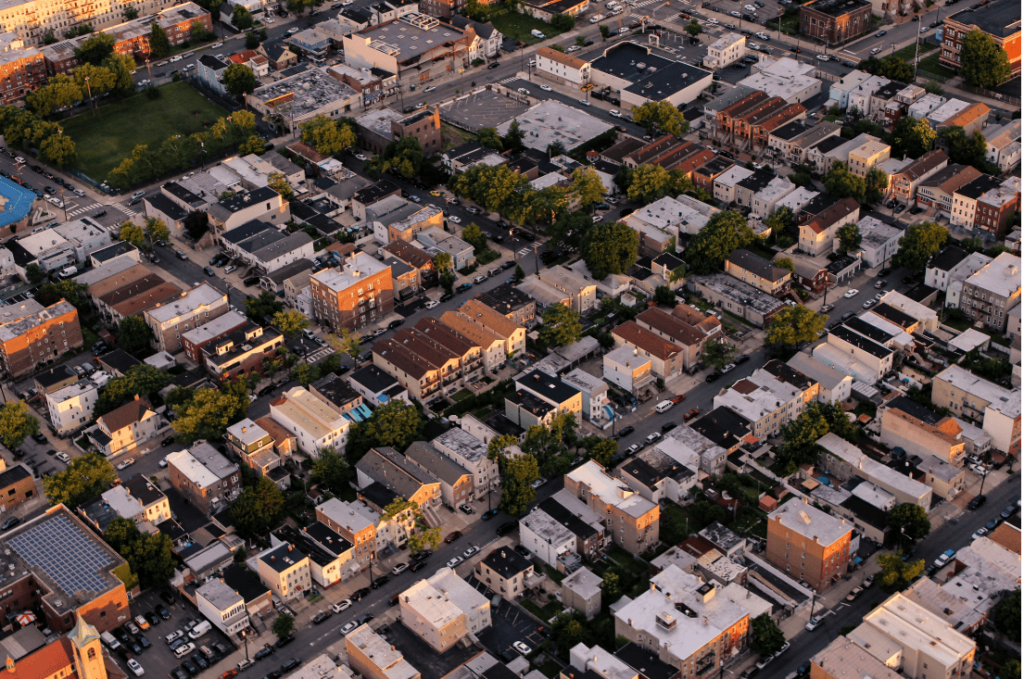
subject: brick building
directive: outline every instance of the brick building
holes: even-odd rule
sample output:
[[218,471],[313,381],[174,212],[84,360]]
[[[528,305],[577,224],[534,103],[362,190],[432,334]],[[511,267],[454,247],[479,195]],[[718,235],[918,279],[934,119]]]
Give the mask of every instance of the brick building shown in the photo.
[[24,46],[24,42],[13,32],[0,34],[0,104],[9,105],[46,83],[46,74],[43,54],[37,49]]
[[390,268],[367,254],[359,252],[352,255],[339,267],[325,269],[311,275],[310,280],[315,319],[326,323],[335,331],[342,327],[352,330],[362,327],[391,313],[394,308],[393,282]]
[[203,365],[203,348],[237,330],[244,328],[250,321],[245,315],[237,311],[231,311],[207,323],[185,333],[181,337],[183,350],[188,358],[197,365]]
[[942,45],[940,64],[958,71],[961,65],[961,52],[965,36],[975,30],[983,31],[999,46],[1006,52],[1012,69],[1013,77],[1019,76],[1021,72],[1021,5],[1013,0],[1002,0],[972,7],[946,17],[943,24]]
[[872,4],[864,0],[819,0],[799,7],[800,33],[833,46],[846,42],[866,33],[871,27]]
[[82,346],[83,338],[77,310],[65,299],[45,309],[32,299],[14,306],[4,307],[0,315],[0,366],[12,377],[20,377],[34,372],[37,366],[45,361],[54,360],[70,350]]
[[819,592],[826,589],[845,575],[849,566],[851,541],[853,525],[807,504],[795,501],[784,504],[769,515],[766,557],[769,562],[792,577],[806,583]]

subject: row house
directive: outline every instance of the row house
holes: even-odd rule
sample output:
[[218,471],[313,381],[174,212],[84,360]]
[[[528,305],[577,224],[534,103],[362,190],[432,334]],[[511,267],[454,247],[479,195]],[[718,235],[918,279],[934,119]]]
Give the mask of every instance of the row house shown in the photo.
[[[817,256],[831,252],[840,227],[847,224],[855,223],[859,220],[860,210],[860,203],[849,197],[833,203],[816,214],[812,214],[806,209],[796,217],[799,227],[799,249],[813,256]],[[812,206],[817,201],[812,201],[808,207]]]
[[952,225],[978,232],[987,232],[992,236],[998,238],[1005,233],[1013,213],[1019,209],[1020,195],[1020,178],[1012,177],[1004,180],[988,175],[982,175],[954,192],[950,214],[950,221]]
[[980,171],[969,165],[951,164],[923,181],[918,186],[916,197],[916,202],[918,206],[936,210],[939,214],[948,217],[952,211],[953,196],[956,192],[982,175]]
[[792,286],[792,273],[787,269],[775,266],[769,261],[745,249],[739,249],[732,252],[725,262],[725,269],[726,273],[761,290],[775,297],[782,297],[788,294]]
[[648,500],[626,486],[619,480],[609,475],[602,466],[591,460],[566,474],[564,478],[564,488],[572,496],[582,501],[594,512],[605,519],[605,527],[610,541],[631,553],[638,556],[657,544],[659,538],[660,518],[660,506]]
[[44,56],[38,49],[26,46],[16,33],[10,32],[0,34],[0,105],[10,105],[24,97],[46,83],[47,79]]
[[648,331],[681,349],[682,368],[688,371],[694,370],[698,365],[704,345],[708,339],[722,337],[721,322],[713,315],[705,315],[681,303],[670,314],[656,307],[649,308],[635,318],[635,322],[640,328]]
[[265,328],[250,322],[245,327],[234,330],[221,338],[205,345],[202,349],[203,358],[202,363],[211,376],[223,382],[246,376],[257,374],[263,377],[272,372],[271,363],[284,348],[285,341],[283,333],[271,327]]
[[613,329],[611,334],[617,346],[627,345],[633,349],[634,355],[651,360],[651,371],[654,376],[664,380],[679,375],[686,363],[687,353],[684,348],[633,321],[628,321]]
[[712,129],[714,135],[713,138],[725,142],[735,139],[735,126],[737,119],[750,112],[757,110],[768,102],[771,98],[762,91],[755,91],[745,87],[745,91],[735,92],[733,96],[738,97],[726,106],[718,110],[714,114]]
[[891,185],[891,195],[904,204],[909,204],[914,200],[918,188],[922,182],[936,174],[948,166],[949,158],[945,151],[936,149],[926,153],[893,177]]
[[1006,172],[1021,161],[1021,119],[1012,120],[998,128],[986,130],[986,161],[998,165],[1002,172]]
[[715,157],[700,167],[694,170],[691,177],[695,187],[713,193],[715,180],[735,165],[734,161],[723,156],[717,155]]

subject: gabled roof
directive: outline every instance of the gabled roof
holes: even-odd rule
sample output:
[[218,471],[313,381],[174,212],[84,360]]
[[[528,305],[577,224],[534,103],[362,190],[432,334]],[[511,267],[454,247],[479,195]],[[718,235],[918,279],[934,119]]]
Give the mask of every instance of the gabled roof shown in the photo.
[[136,397],[137,398],[98,418],[98,422],[109,432],[114,432],[141,421],[145,415],[152,407],[146,398]]
[[784,279],[792,274],[788,270],[783,268],[774,266],[767,260],[745,249],[740,249],[732,252],[728,257],[728,261],[734,265],[772,282],[776,282]]
[[671,360],[683,349],[675,344],[663,339],[652,332],[640,326],[634,321],[628,321],[612,330],[612,334],[619,337],[628,344],[636,346],[651,355],[661,360]]

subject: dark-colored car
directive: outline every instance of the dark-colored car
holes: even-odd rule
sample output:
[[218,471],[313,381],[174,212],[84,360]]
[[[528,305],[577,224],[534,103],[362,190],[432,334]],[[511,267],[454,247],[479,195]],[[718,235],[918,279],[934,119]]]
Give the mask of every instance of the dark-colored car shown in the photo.
[[277,669],[269,671],[267,675],[265,675],[264,679],[278,679],[282,676],[282,672]]
[[718,371],[711,372],[706,378],[706,383],[711,383],[716,381],[722,377],[722,373]]
[[94,218],[99,218],[104,216],[108,213],[107,212],[106,210],[100,210],[92,214],[93,219]]
[[417,552],[411,556],[411,561],[417,562],[424,561],[433,555],[433,551],[429,550],[425,550]]
[[156,614],[151,612],[146,612],[144,616],[149,624],[154,627],[160,624],[160,618]]
[[311,621],[315,625],[319,625],[326,621],[332,617],[332,613],[328,611],[323,611],[315,616]]
[[883,278],[887,276],[891,273],[891,269],[889,268],[885,268],[881,270],[880,270],[876,276],[876,278]]
[[208,277],[212,277],[216,275],[216,274],[215,270],[211,267],[207,266],[208,267],[204,267],[204,272]]
[[204,670],[208,668],[209,664],[207,660],[199,653],[194,653],[190,656],[190,660],[197,665],[200,669]]
[[668,432],[676,428],[677,424],[673,422],[668,422],[661,427],[662,432]]
[[390,576],[386,575],[382,575],[373,580],[371,584],[371,589],[377,589],[381,587],[385,584],[390,581]]
[[358,601],[369,595],[372,591],[368,588],[362,588],[352,593],[350,598],[354,601]]
[[508,522],[501,525],[496,531],[498,536],[503,536],[516,530],[517,526],[516,522]]
[[282,648],[295,641],[294,635],[290,635],[285,637],[279,638],[275,644],[276,648]]
[[159,605],[155,608],[155,612],[164,620],[169,620],[171,616],[167,608],[163,605]]
[[174,441],[174,436],[168,436],[161,441],[161,446],[166,446],[170,445],[175,442]]
[[469,291],[473,287],[472,283],[467,282],[460,285],[455,291],[460,293]]
[[253,655],[253,659],[258,661],[270,656],[275,652],[275,649],[271,646],[268,645],[258,651]]
[[281,669],[283,672],[287,672],[291,670],[300,665],[300,661],[296,658],[292,657],[294,658],[290,658],[281,665]]
[[751,356],[747,355],[742,355],[735,359],[734,364],[739,365],[749,361]]
[[7,530],[19,524],[21,520],[17,517],[11,517],[4,521],[0,526],[0,530]]
[[425,561],[419,561],[421,562],[416,562],[411,565],[409,569],[411,572],[415,572],[423,568],[427,565]]
[[243,283],[245,286],[252,287],[259,285],[260,279],[257,275],[243,280]]
[[454,295],[451,293],[445,293],[440,297],[439,301],[443,303],[453,299]]
[[634,426],[626,426],[621,429],[616,435],[617,438],[623,438],[634,432],[635,430]]
[[486,512],[481,515],[481,520],[485,521],[489,520],[498,514],[498,509],[493,509]]
[[984,495],[979,495],[972,498],[967,505],[967,510],[974,510],[979,508],[987,502],[987,497]]
[[404,319],[400,319],[392,321],[388,325],[387,327],[390,331],[399,327],[404,323]]
[[187,679],[187,675],[179,668],[173,668],[170,673],[171,679]]
[[499,67],[500,63],[498,62],[494,62],[488,65],[488,69],[494,69]]
[[143,635],[139,635],[137,638],[138,643],[143,650],[145,650],[151,647],[151,643],[148,638]]
[[181,663],[181,667],[187,672],[189,676],[196,676],[199,672],[198,667],[189,660],[187,660]]
[[462,533],[459,531],[453,531],[444,538],[444,542],[449,544],[462,537]]
[[32,437],[35,441],[41,444],[47,443],[47,439],[45,435],[41,433],[35,433]]

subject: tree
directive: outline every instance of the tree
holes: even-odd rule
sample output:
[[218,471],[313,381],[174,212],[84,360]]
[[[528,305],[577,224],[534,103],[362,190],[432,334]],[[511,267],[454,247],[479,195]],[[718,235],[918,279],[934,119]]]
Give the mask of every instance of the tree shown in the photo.
[[860,246],[862,239],[858,225],[854,223],[850,223],[842,226],[838,229],[837,234],[840,241],[839,250],[842,254],[850,251],[855,250]]
[[565,347],[578,341],[582,338],[582,327],[579,314],[569,306],[562,304],[553,304],[543,312],[543,323],[539,333],[540,339],[549,346]]
[[43,490],[51,505],[63,504],[73,510],[80,504],[99,495],[109,489],[117,479],[117,474],[110,462],[101,453],[94,452],[72,459],[64,471],[53,473],[43,477]]
[[264,291],[257,298],[250,297],[245,300],[245,314],[252,320],[261,325],[266,325],[265,319],[271,319],[284,308],[284,304],[277,299],[276,296],[271,293]]
[[133,57],[122,54],[114,53],[105,58],[101,65],[110,71],[113,77],[112,91],[122,95],[127,95],[135,91],[135,86],[133,74],[136,68],[136,65]]
[[309,329],[309,319],[302,313],[294,308],[293,309],[276,313],[273,317],[273,326],[287,337],[291,338],[297,335],[304,330]]
[[83,312],[89,303],[84,295],[88,287],[68,278],[55,283],[48,283],[42,286],[36,293],[36,300],[45,306],[50,306],[64,299]]
[[241,419],[249,406],[248,391],[244,384],[235,382],[218,389],[201,388],[193,391],[191,401],[179,407],[178,417],[175,421],[176,440],[186,446],[199,439],[213,439],[223,435],[229,425]]
[[419,139],[413,135],[391,142],[385,147],[384,152],[380,157],[380,172],[389,172],[408,179],[417,176],[421,173],[424,162],[424,153]]
[[697,235],[693,237],[686,251],[686,261],[690,270],[698,274],[708,274],[722,268],[724,261],[734,250],[744,247],[754,241],[756,237],[742,214],[732,210],[724,210],[713,215]]
[[880,588],[887,593],[891,593],[905,589],[915,579],[922,574],[925,568],[925,562],[921,560],[904,562],[901,553],[894,554],[880,554],[877,561],[881,568],[878,578]]
[[689,24],[685,25],[684,29],[692,38],[696,38],[699,34],[703,32],[703,29],[700,23],[695,19],[692,19]]
[[601,24],[599,27],[600,34],[604,40],[608,39],[610,35],[610,29],[606,24]]
[[192,240],[197,240],[207,233],[209,229],[209,220],[207,212],[197,211],[191,211],[186,215],[183,225],[186,233]]
[[578,201],[581,206],[588,206],[601,201],[605,192],[605,188],[601,180],[596,171],[589,167],[582,167],[573,171],[571,178],[571,186],[570,191],[576,196]]
[[795,219],[792,208],[787,207],[783,207],[776,210],[765,219],[764,224],[772,230],[772,234],[777,237],[794,227]]
[[904,267],[914,271],[923,271],[931,257],[941,249],[947,242],[949,234],[946,228],[935,222],[925,222],[910,225],[905,236],[900,238],[898,250],[892,262],[897,266]]
[[575,26],[575,19],[572,15],[566,14],[555,14],[551,19],[550,24],[551,22],[552,27],[562,32],[571,31]]
[[274,482],[268,477],[259,475],[254,484],[246,487],[231,506],[231,517],[239,533],[245,537],[254,537],[265,535],[273,526],[284,505],[284,496]]
[[247,49],[256,49],[260,44],[260,39],[254,32],[250,31],[251,32],[246,33],[245,40],[245,45]]
[[526,511],[529,504],[536,499],[535,489],[530,485],[539,478],[539,470],[536,457],[524,454],[520,456],[505,459],[501,478],[502,494],[500,505],[501,511],[507,515],[517,517]]
[[168,241],[170,238],[170,232],[163,220],[156,218],[147,218],[144,227],[144,235],[148,244],[148,250],[151,251],[157,241]]
[[[63,74],[57,74],[49,80],[48,84],[29,94],[26,98],[26,105],[29,110],[39,116],[48,116],[56,110],[64,109],[83,99],[83,90],[73,78]],[[20,146],[19,140],[35,121],[24,111],[24,116],[11,121],[21,130],[23,134],[18,134],[11,126],[5,126],[4,135],[9,145]],[[16,134],[8,134],[8,129]]]
[[346,452],[351,459],[360,459],[371,447],[390,446],[402,453],[412,442],[418,438],[424,424],[421,414],[417,408],[400,399],[395,399],[375,410],[369,419],[355,425],[351,428]]
[[626,224],[615,222],[604,222],[593,226],[583,237],[581,245],[582,256],[593,277],[599,281],[612,274],[624,274],[638,259],[639,239],[637,233]]
[[656,130],[679,137],[685,134],[689,129],[689,124],[680,110],[667,101],[651,101],[633,109],[633,122],[646,128],[649,134]]
[[771,317],[767,329],[765,343],[781,347],[792,348],[804,342],[809,342],[817,340],[824,329],[827,317],[817,313],[804,305],[796,305],[784,309]]
[[132,244],[141,249],[145,249],[145,233],[143,227],[126,220],[121,226],[118,233],[119,239]]
[[337,335],[328,335],[328,342],[338,351],[348,355],[355,360],[361,352],[361,336],[355,331],[351,331],[346,328],[342,327]]
[[[512,205],[516,198],[528,185],[526,177],[512,170],[505,165],[495,166],[477,165],[469,169],[455,179],[453,189],[455,193],[472,200],[489,212],[503,213],[507,207]],[[509,141],[506,136],[506,147]]]
[[80,63],[85,64],[99,65],[109,56],[114,52],[115,40],[112,34],[105,33],[99,33],[83,41],[79,47],[74,50],[76,56]]
[[349,486],[350,470],[345,457],[330,449],[321,449],[313,462],[311,473],[312,479],[334,495],[342,495]]
[[[1020,641],[1021,635],[1021,589],[1018,588],[1001,600],[994,608],[992,612],[992,621],[997,631],[1003,634],[1016,643]],[[1016,671],[1019,673],[1019,666]]]
[[503,145],[501,137],[493,127],[487,127],[481,129],[478,133],[478,142],[485,148],[489,148],[499,152],[503,150]]
[[947,150],[951,163],[970,165],[982,171],[987,170],[989,165],[986,159],[986,143],[984,135],[980,130],[976,130],[969,138],[961,127],[949,127],[944,129],[938,134]]
[[774,264],[780,268],[786,269],[792,273],[795,273],[795,266],[791,258],[783,257],[772,261]]
[[94,416],[99,417],[115,409],[138,396],[148,398],[157,393],[170,383],[170,375],[152,366],[143,364],[131,367],[123,376],[111,380],[101,389],[93,411]]
[[435,270],[440,273],[450,270],[453,267],[452,258],[450,254],[446,252],[440,252],[434,256],[433,263]]
[[866,189],[864,179],[850,172],[847,163],[836,161],[822,179],[826,191],[837,198],[853,197],[859,202],[864,202]]
[[589,624],[581,610],[559,614],[551,623],[551,636],[558,649],[559,655],[566,659],[568,658],[570,649],[581,643],[591,646],[593,640]]
[[913,82],[914,76],[914,69],[912,65],[895,54],[892,54],[880,60],[875,74],[885,77],[889,79],[905,83],[909,83]]
[[[151,28],[151,32],[149,40],[150,56],[153,60],[167,56],[170,52],[170,43],[165,30],[154,21]],[[241,6],[236,6],[236,10],[240,7]]]
[[782,437],[785,442],[778,454],[778,460],[784,465],[786,475],[795,472],[800,464],[814,463],[817,459],[817,441],[830,431],[841,437],[851,441],[857,441],[858,433],[856,425],[852,423],[839,403],[826,403],[812,402],[797,418],[782,428]]
[[986,33],[980,30],[973,30],[966,35],[963,40],[961,55],[961,68],[960,72],[966,82],[977,87],[992,89],[1009,79],[1013,73],[1006,51],[1002,48]]
[[937,135],[935,131],[925,119],[918,119],[911,116],[904,116],[897,123],[893,130],[892,137],[892,154],[915,159],[932,149]]
[[197,20],[190,25],[189,37],[192,41],[199,42],[205,42],[214,39],[216,35],[206,29],[202,22]]
[[901,534],[913,541],[924,539],[930,533],[931,525],[926,510],[918,505],[907,503],[901,503],[891,511],[887,517],[887,525],[894,529],[894,536],[898,539]]
[[765,613],[753,619],[752,624],[752,632],[751,649],[763,657],[768,657],[780,651],[786,642],[784,635],[769,614]]
[[309,384],[316,381],[320,376],[320,372],[318,367],[307,363],[304,361],[297,364],[290,374],[291,379],[299,382],[304,388],[308,388]]
[[140,316],[125,316],[118,325],[118,340],[123,349],[130,354],[134,354],[148,348],[153,337],[152,330]]
[[714,367],[720,370],[730,363],[736,352],[735,347],[723,341],[716,340],[712,339],[705,342],[704,346],[701,353],[701,360],[705,363]]
[[673,306],[676,304],[677,300],[675,293],[667,286],[659,286],[655,289],[654,300],[656,304]]
[[356,144],[358,139],[353,126],[346,122],[334,120],[324,115],[320,114],[300,125],[302,142],[312,146],[320,153],[324,155],[335,155]]
[[608,605],[617,602],[623,594],[621,580],[619,575],[614,569],[610,569],[605,572],[600,586],[602,594],[602,603]]
[[865,201],[872,204],[877,204],[882,200],[883,196],[889,185],[889,177],[881,169],[873,168],[866,173],[864,180],[865,188]]
[[10,450],[18,447],[26,437],[31,436],[39,432],[40,427],[39,422],[31,413],[25,401],[9,401],[0,406],[0,442]]
[[517,262],[514,272],[514,277],[519,283],[525,279],[525,273],[520,264]]
[[280,613],[274,621],[272,625],[272,632],[279,638],[283,638],[290,637],[294,631],[295,628],[294,619],[291,615],[284,613]]
[[467,243],[471,245],[474,249],[474,253],[478,255],[484,252],[487,248],[487,238],[478,225],[474,222],[470,222],[467,226],[463,228],[461,238]]
[[[278,193],[286,200],[290,201],[293,197],[292,187],[282,173],[275,172],[268,175],[268,185]],[[262,148],[262,140],[260,144]],[[260,138],[256,137],[257,141]]]
[[520,151],[523,147],[522,142],[526,134],[521,128],[517,120],[513,119],[506,133],[502,139],[504,145],[507,150]]
[[174,574],[175,562],[172,552],[173,546],[169,537],[163,533],[150,534],[139,531],[133,520],[118,518],[110,522],[103,536],[109,545],[124,558],[132,571],[139,579],[140,586],[144,589],[159,587],[166,584]]
[[257,80],[251,68],[243,64],[237,63],[232,63],[224,72],[222,79],[223,84],[228,91],[240,99],[243,95],[252,93],[255,89],[257,85]]
[[31,263],[26,268],[26,276],[29,282],[34,285],[38,284],[47,278],[47,275],[37,263]]
[[607,467],[611,465],[613,459],[618,452],[618,445],[616,441],[612,439],[596,437],[588,437],[580,442],[580,446],[584,448],[588,458],[597,462],[603,466]]
[[231,23],[240,30],[244,31],[253,27],[254,23],[254,19],[251,13],[242,5],[237,5],[233,8]]

